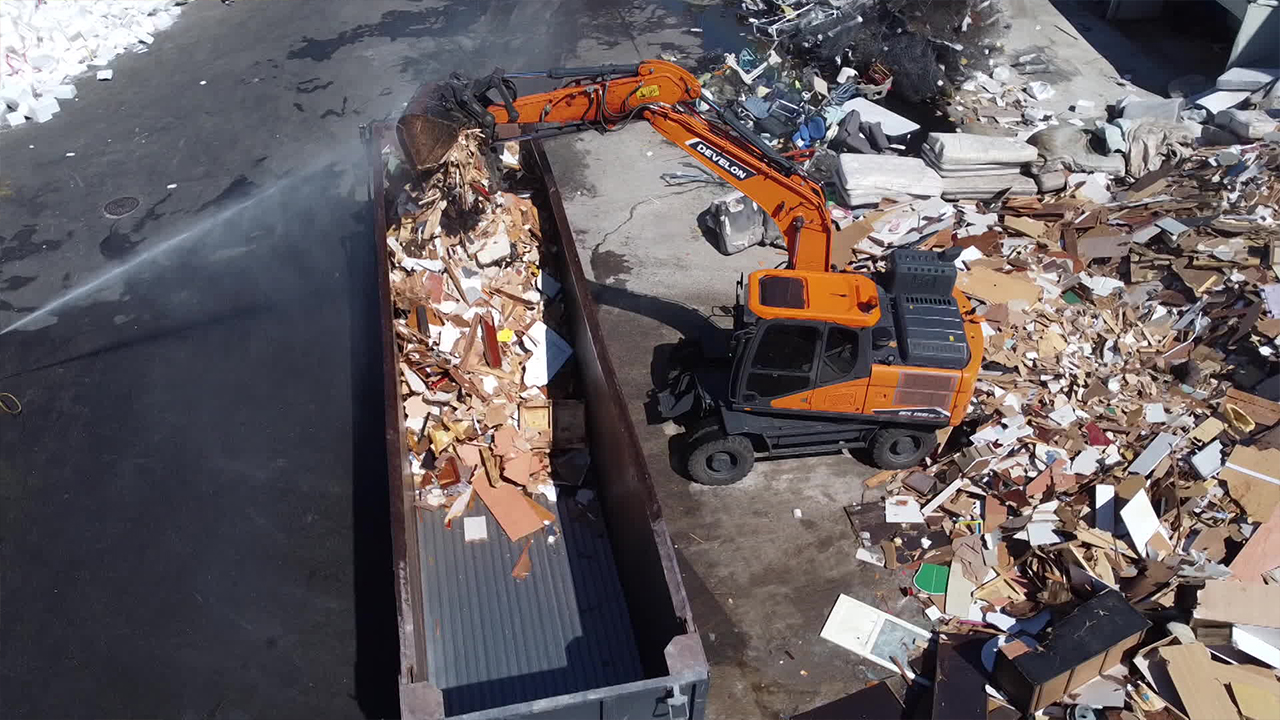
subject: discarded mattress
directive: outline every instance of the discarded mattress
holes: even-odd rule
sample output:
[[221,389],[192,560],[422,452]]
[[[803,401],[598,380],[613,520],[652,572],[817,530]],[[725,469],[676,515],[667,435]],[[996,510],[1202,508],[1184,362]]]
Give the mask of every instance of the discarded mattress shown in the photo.
[[1260,139],[1267,133],[1276,131],[1280,126],[1280,122],[1263,111],[1257,110],[1241,110],[1229,109],[1218,112],[1214,118],[1214,123],[1218,126],[1226,129],[1243,139]]
[[943,178],[920,158],[881,155],[840,154],[838,179],[847,204],[853,206],[877,204],[882,198],[936,197],[942,194]]
[[1033,178],[1017,173],[1008,173],[1000,175],[961,177],[942,177],[942,198],[946,200],[981,199],[989,197],[1008,188],[1010,196],[1033,196],[1037,194],[1037,185]]
[[1022,168],[1023,164],[1000,164],[996,163],[963,165],[946,165],[939,162],[934,152],[927,144],[921,147],[921,158],[943,177],[965,177],[989,175],[999,175],[1017,172]]
[[971,134],[953,133],[929,133],[925,145],[940,166],[950,168],[954,166],[1019,165],[1034,161],[1038,155],[1037,148],[1023,141],[1011,138]]
[[858,97],[844,103],[842,109],[850,112],[855,111],[859,113],[861,121],[869,123],[880,123],[884,135],[891,139],[908,135],[920,129],[918,124],[902,116],[898,115],[863,97]]

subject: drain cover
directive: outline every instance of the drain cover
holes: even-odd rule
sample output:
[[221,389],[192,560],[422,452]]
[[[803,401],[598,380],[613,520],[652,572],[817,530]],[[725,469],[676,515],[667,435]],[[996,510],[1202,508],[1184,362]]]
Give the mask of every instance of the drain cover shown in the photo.
[[139,198],[128,196],[123,196],[118,198],[111,200],[103,206],[103,211],[106,216],[113,218],[117,218],[125,216],[137,209],[140,204]]

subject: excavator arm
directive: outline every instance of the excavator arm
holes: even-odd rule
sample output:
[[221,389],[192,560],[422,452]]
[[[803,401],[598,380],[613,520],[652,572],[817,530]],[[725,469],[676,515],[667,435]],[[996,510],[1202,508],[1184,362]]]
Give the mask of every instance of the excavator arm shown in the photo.
[[[702,97],[701,85],[689,72],[671,62],[652,60],[632,65],[614,65],[585,68],[559,68],[537,73],[505,73],[500,70],[473,82],[455,75],[449,82],[433,89],[427,98],[415,98],[406,112],[406,120],[419,123],[413,135],[423,137],[423,123],[440,122],[443,110],[453,114],[452,127],[477,126],[496,136],[498,125],[517,123],[524,134],[517,137],[541,137],[593,129],[601,132],[618,129],[637,117],[647,120],[654,129],[763,208],[777,224],[787,242],[789,268],[823,272],[830,270],[831,222],[820,187],[791,162],[776,153],[737,118],[703,97],[714,113],[715,122],[693,108],[693,102]],[[518,97],[513,79],[534,77],[567,80],[561,88],[546,92]],[[430,164],[432,152],[422,148],[412,153],[420,165]]]

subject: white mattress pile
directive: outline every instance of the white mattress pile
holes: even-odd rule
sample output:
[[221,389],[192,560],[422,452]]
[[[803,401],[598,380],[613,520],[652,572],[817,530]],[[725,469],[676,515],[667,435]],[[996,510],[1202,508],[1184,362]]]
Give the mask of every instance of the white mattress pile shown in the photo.
[[930,133],[921,151],[922,158],[943,177],[955,177],[1016,174],[1028,163],[1035,161],[1038,155],[1036,148],[1020,140],[1010,138],[954,133]]
[[4,0],[0,4],[0,105],[5,124],[12,126],[31,120],[44,123],[60,110],[58,101],[74,98],[76,93],[72,80],[94,66],[105,66],[113,58],[126,50],[139,48],[153,42],[154,34],[171,26],[180,9],[178,0]]
[[863,155],[846,153],[839,155],[838,177],[844,197],[844,204],[850,207],[858,207],[878,204],[884,199],[904,201],[914,198],[939,197],[943,192],[942,178],[920,158],[885,155]]
[[930,133],[921,149],[921,155],[925,163],[941,176],[943,186],[942,197],[949,200],[986,198],[1007,188],[1012,195],[1021,196],[1035,195],[1037,191],[1034,179],[1022,173],[1027,164],[1037,160],[1038,152],[1035,147],[1017,139],[958,133]]

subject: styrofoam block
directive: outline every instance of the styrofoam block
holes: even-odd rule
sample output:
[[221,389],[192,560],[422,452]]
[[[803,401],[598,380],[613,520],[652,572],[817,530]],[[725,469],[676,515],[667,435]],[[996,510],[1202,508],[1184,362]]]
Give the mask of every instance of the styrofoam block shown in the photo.
[[47,121],[61,109],[56,99],[52,97],[41,97],[32,107],[32,113],[31,117],[37,122],[42,123]]
[[16,126],[24,123],[26,120],[24,113],[15,111],[5,115],[5,118],[9,126]]
[[50,52],[36,52],[27,55],[27,62],[32,68],[42,69],[55,66],[59,61],[59,56]]
[[112,80],[113,76],[113,70],[108,69],[97,71],[96,75],[96,79],[100,81],[108,81]]
[[67,99],[72,99],[76,97],[77,93],[76,89],[74,85],[58,85],[48,89],[44,94],[51,97],[64,100]]
[[17,107],[23,104],[30,105],[36,102],[29,86],[24,85],[20,86],[14,86],[6,86],[0,90],[0,101],[11,107]]

